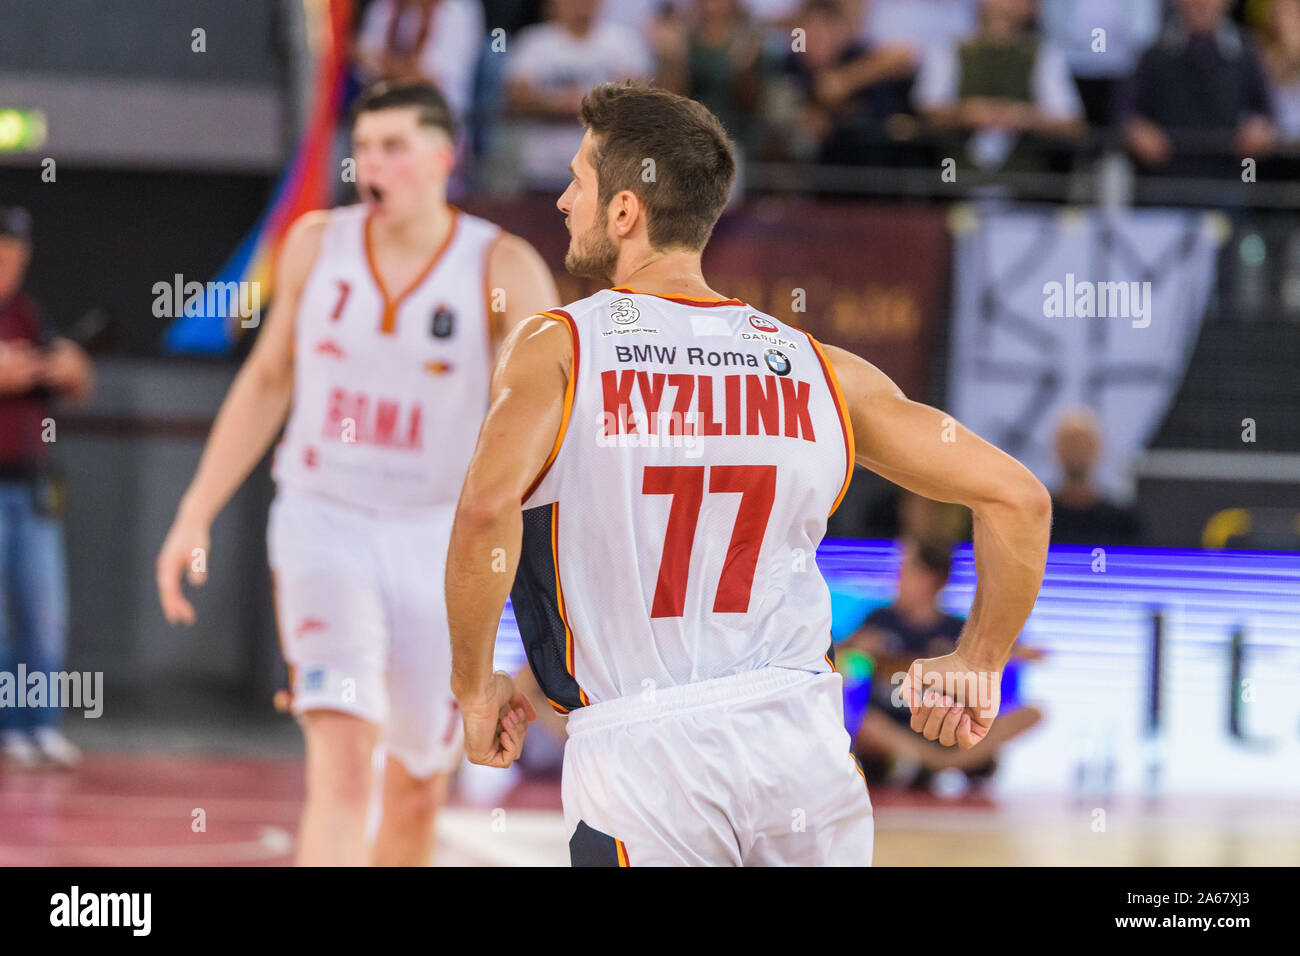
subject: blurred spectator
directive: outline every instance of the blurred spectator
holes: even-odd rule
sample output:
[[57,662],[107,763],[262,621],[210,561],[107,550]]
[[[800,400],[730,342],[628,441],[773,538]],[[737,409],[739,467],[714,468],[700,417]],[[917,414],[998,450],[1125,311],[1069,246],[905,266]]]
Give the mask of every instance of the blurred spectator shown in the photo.
[[[758,23],[784,32],[796,25],[792,22],[801,6],[801,0],[743,0],[747,12]],[[788,48],[789,36],[780,38],[783,47]]]
[[931,47],[952,48],[972,37],[976,31],[978,4],[977,0],[860,0],[859,36],[881,45],[908,47],[918,64]]
[[1279,139],[1288,144],[1300,144],[1300,0],[1273,0],[1270,6],[1263,51],[1263,61],[1266,67],[1275,108]]
[[[875,47],[857,39],[848,18],[835,0],[808,0],[795,17],[804,34],[804,50],[794,49],[787,55],[784,66],[786,76],[799,92],[802,104],[798,128],[804,142],[812,144],[813,158],[830,165],[885,165],[900,160],[900,152],[889,144],[890,121],[909,112],[907,101],[897,81],[910,75],[915,65],[908,49]],[[796,154],[805,151],[796,146]]]
[[866,513],[867,536],[889,538],[918,538],[951,542],[971,540],[972,518],[969,508],[953,503],[938,502],[894,485],[889,491],[874,502]]
[[624,27],[644,36],[653,18],[674,15],[674,8],[682,6],[681,0],[636,0],[613,0],[601,4],[597,16],[599,23],[611,23]]
[[1036,170],[1046,165],[1041,149],[1046,145],[1076,137],[1084,131],[1082,104],[1063,55],[1033,34],[1035,0],[981,0],[976,37],[959,45],[929,50],[916,79],[914,101],[934,128],[961,133],[966,160],[975,166],[990,169]]
[[537,189],[562,188],[568,181],[567,167],[581,142],[583,131],[577,117],[583,94],[602,82],[648,78],[654,73],[652,55],[639,33],[617,23],[606,23],[598,21],[599,0],[551,0],[552,18],[524,29],[514,38],[506,66],[506,100],[508,112],[522,121],[518,146],[520,170],[525,187]]
[[762,33],[748,17],[741,0],[693,0],[683,15],[668,8],[651,22],[649,34],[658,62],[657,85],[701,102],[717,116],[731,137],[747,151],[752,144],[754,122],[762,90]]
[[476,65],[482,48],[485,28],[482,8],[478,0],[374,0],[366,11],[356,42],[356,59],[363,87],[379,80],[421,79],[434,83],[440,90],[458,121],[464,121],[471,103]]
[[[82,401],[89,393],[93,378],[89,360],[80,347],[67,340],[49,335],[39,320],[35,303],[20,291],[31,254],[30,218],[24,210],[0,208],[0,672],[16,674],[18,666],[48,675],[64,669],[67,601],[61,519],[61,493],[50,471],[48,423],[52,398],[59,395]],[[24,768],[45,762],[69,767],[79,761],[79,751],[58,729],[59,711],[52,706],[0,707],[0,733],[5,761]]]
[[[1250,37],[1226,15],[1231,0],[1178,0],[1178,18],[1169,24],[1158,43],[1145,52],[1125,89],[1122,113],[1128,149],[1150,172],[1189,176],[1237,176],[1240,172],[1239,157],[1263,158],[1272,150],[1276,137],[1271,99],[1262,62]],[[1229,148],[1236,156],[1223,155]]]
[[[1016,707],[1011,663],[1004,674],[1001,710],[988,736],[971,751],[943,747],[910,730],[911,709],[895,695],[901,677],[916,659],[940,656],[954,652],[965,621],[940,609],[937,601],[950,575],[951,557],[947,543],[914,538],[905,541],[895,600],[890,605],[873,611],[843,646],[871,656],[873,666],[868,709],[856,737],[855,748],[870,779],[882,777],[882,761],[891,761],[894,780],[918,785],[929,782],[931,775],[949,770],[966,776],[971,783],[986,780],[993,771],[995,754],[1000,746],[1039,722],[1042,715],[1036,707]],[[1034,650],[1023,650],[1019,656],[1034,658],[1042,656]]]
[[1079,91],[1088,121],[1092,125],[1108,127],[1115,123],[1118,94],[1123,84],[1135,69],[1139,56],[1158,36],[1161,23],[1160,0],[1041,0],[1042,33],[1044,40],[1063,51]]
[[1059,420],[1055,437],[1056,453],[1064,478],[1063,483],[1053,494],[1053,525],[1051,539],[1053,543],[1135,545],[1139,539],[1139,523],[1133,510],[1109,502],[1094,483],[1093,472],[1101,452],[1101,430],[1095,414],[1089,409],[1080,407],[1066,412]]

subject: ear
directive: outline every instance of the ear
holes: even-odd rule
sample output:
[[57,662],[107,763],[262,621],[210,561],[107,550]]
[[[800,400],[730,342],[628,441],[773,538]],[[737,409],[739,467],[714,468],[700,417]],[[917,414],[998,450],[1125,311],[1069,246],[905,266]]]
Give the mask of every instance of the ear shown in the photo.
[[622,190],[613,197],[610,204],[609,216],[611,229],[616,237],[626,238],[632,234],[644,216],[644,209],[637,195],[629,190]]

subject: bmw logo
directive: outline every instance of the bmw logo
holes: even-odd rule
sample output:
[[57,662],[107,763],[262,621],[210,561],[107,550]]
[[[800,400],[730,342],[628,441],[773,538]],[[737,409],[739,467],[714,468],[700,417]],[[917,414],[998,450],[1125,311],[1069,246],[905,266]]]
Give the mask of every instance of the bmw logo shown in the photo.
[[764,354],[764,360],[770,370],[778,376],[785,376],[791,371],[791,365],[790,361],[785,354],[776,349],[767,349]]

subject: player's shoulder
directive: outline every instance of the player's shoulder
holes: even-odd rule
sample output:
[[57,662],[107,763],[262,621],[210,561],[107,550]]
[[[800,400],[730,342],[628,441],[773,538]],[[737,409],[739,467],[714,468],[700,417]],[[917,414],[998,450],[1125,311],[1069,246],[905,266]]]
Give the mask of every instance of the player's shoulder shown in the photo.
[[311,210],[300,215],[290,226],[285,236],[285,248],[286,254],[295,247],[306,247],[317,248],[328,230],[351,223],[363,224],[367,211],[365,204],[359,204],[323,209]]
[[339,215],[350,207],[335,209],[312,210],[298,217],[290,226],[285,235],[279,254],[279,267],[283,274],[289,277],[296,275],[302,278],[309,272],[316,260],[324,243],[325,237],[335,223],[340,222]]

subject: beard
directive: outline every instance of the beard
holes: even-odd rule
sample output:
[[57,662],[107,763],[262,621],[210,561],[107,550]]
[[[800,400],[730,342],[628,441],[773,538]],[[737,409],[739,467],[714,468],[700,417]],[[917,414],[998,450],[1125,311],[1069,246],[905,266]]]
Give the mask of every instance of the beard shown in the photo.
[[576,277],[594,279],[607,282],[612,280],[618,258],[618,248],[599,222],[594,224],[581,238],[581,243],[571,242],[565,257],[565,266],[568,272]]

